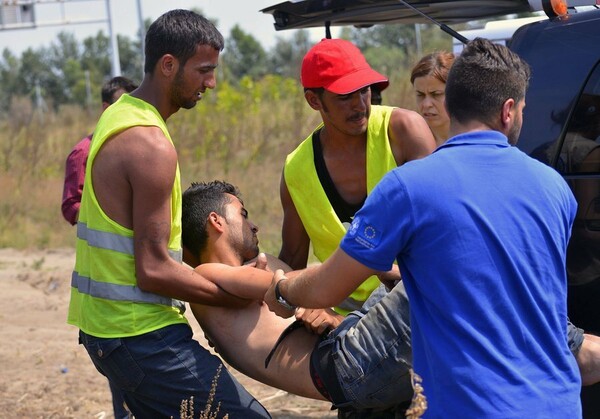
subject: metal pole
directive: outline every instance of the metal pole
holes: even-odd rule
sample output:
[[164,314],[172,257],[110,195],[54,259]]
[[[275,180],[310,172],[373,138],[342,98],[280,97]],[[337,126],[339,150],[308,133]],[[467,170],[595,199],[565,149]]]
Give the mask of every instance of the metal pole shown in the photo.
[[36,79],[35,83],[36,105],[36,110],[42,123],[44,122],[45,103],[42,95],[41,88],[39,80]]
[[120,76],[121,72],[117,40],[116,35],[113,30],[113,26],[112,23],[113,19],[110,4],[110,0],[106,0],[107,14],[108,26],[109,32],[109,36],[111,40],[111,69],[112,77]]
[[90,72],[89,70],[85,70],[84,75],[85,73],[86,93],[86,102],[88,110],[91,108],[92,101],[91,92]]
[[138,17],[140,30],[140,45],[142,61],[142,80],[145,73],[144,69],[145,61],[145,28],[142,10],[141,0],[137,0]]
[[421,57],[422,55],[422,50],[421,31],[421,26],[418,22],[415,25],[415,33],[417,52],[417,57]]

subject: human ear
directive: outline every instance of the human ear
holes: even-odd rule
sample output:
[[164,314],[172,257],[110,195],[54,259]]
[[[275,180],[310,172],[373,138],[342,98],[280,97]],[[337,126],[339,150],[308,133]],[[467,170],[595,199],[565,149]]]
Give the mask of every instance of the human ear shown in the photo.
[[515,119],[516,106],[514,98],[509,98],[502,104],[501,117],[501,123],[503,127],[507,127],[513,124]]
[[222,232],[224,227],[223,224],[223,219],[220,215],[213,211],[209,214],[208,219],[208,225],[212,226],[216,231]]
[[179,65],[179,61],[173,55],[169,54],[164,54],[159,60],[158,65],[160,70],[164,75],[168,77],[178,73]]
[[322,108],[321,100],[319,98],[317,94],[310,90],[305,91],[305,98],[310,107],[316,110],[321,110]]

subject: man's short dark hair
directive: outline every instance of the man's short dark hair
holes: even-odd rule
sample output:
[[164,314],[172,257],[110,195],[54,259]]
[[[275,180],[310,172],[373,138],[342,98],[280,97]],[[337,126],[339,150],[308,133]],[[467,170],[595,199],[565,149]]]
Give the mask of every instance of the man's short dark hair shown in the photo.
[[136,83],[129,79],[121,76],[118,76],[113,78],[108,81],[102,86],[101,93],[102,102],[105,102],[110,104],[114,103],[114,94],[119,90],[124,90],[127,94],[134,90],[138,87]]
[[208,237],[206,229],[209,214],[214,211],[225,218],[225,206],[231,202],[231,198],[225,195],[230,194],[241,200],[241,196],[238,188],[231,184],[224,181],[215,180],[207,183],[203,182],[195,182],[183,193],[182,200],[182,244],[196,256],[205,248]]
[[492,125],[495,118],[506,100],[511,98],[518,102],[524,99],[530,76],[530,66],[516,54],[506,47],[481,38],[476,38],[468,43],[450,69],[446,86],[446,105],[449,116],[461,123],[475,120]]
[[145,38],[145,59],[144,72],[152,74],[159,59],[166,54],[170,54],[177,58],[182,66],[195,54],[198,45],[209,45],[220,52],[224,47],[224,38],[211,21],[200,15],[190,10],[176,9],[165,13],[150,25]]

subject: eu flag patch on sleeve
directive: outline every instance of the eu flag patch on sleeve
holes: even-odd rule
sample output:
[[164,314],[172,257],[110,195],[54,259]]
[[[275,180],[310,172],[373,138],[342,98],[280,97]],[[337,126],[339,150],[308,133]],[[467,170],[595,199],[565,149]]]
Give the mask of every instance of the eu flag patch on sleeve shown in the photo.
[[363,223],[361,217],[355,217],[349,230],[347,234],[351,238],[357,243],[366,248],[371,249],[377,246],[381,239],[381,232],[374,227],[374,226]]

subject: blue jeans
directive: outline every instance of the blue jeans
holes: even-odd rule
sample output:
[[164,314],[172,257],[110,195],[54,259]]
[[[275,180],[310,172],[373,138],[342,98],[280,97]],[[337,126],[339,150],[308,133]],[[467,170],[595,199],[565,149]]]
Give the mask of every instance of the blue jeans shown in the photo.
[[[412,368],[412,355],[409,310],[408,300],[403,286],[401,282],[388,293],[377,290],[364,305],[369,308],[353,312],[314,349],[333,361],[335,374],[343,397],[333,400],[335,406],[342,409],[349,408],[358,410],[373,409],[386,409],[401,405],[408,406],[413,394],[409,369]],[[322,377],[326,383],[331,383],[331,377]],[[324,371],[317,369],[319,375]]]
[[[193,397],[194,417],[206,410],[214,415],[218,408],[218,418],[228,414],[230,418],[271,418],[266,410],[228,371],[217,356],[211,354],[192,338],[192,331],[188,324],[176,324],[138,336],[123,338],[99,338],[88,335],[80,331],[80,338],[97,369],[121,390],[126,403],[136,419],[180,417],[181,402]],[[210,394],[213,387],[216,392],[209,407]],[[222,368],[214,386],[212,386],[219,368]]]
[[129,419],[129,412],[126,407],[122,392],[113,384],[109,380],[109,387],[111,392],[112,400],[113,411],[115,419]]

